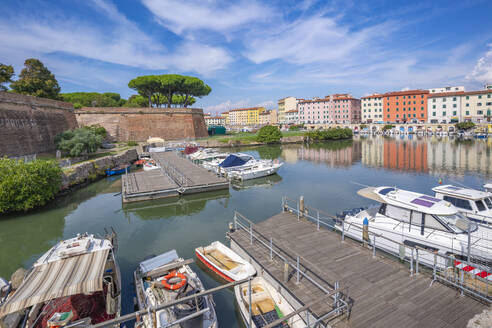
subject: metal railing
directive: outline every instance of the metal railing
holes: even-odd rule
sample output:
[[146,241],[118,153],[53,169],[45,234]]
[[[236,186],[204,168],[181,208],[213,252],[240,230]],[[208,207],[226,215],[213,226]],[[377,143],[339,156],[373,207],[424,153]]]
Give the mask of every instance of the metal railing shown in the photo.
[[[464,260],[463,262],[455,257],[442,254],[427,248],[401,243],[366,229],[367,240],[350,238],[364,244],[371,248],[374,258],[377,249],[386,254],[392,255],[402,261],[409,263],[410,269],[410,275],[417,275],[423,272],[422,265],[432,270],[432,282],[438,281],[458,289],[462,295],[466,294],[477,298],[487,303],[492,303],[492,275],[480,274],[480,272],[492,273],[489,266]],[[318,231],[322,226],[341,234],[341,242],[344,242],[347,232],[355,230],[362,237],[364,233],[364,226],[356,223],[347,223],[342,219],[318,209],[305,206],[303,198],[297,201],[285,196],[282,199],[282,211],[288,211],[297,216],[298,220],[303,218],[315,223]],[[398,253],[391,250],[398,249]]]
[[[304,316],[306,320],[307,327],[318,327],[325,320],[332,317],[336,317],[345,313],[346,317],[349,318],[352,304],[348,296],[348,287],[341,288],[339,282],[334,282],[332,287],[313,271],[322,272],[316,266],[294,252],[287,247],[281,247],[275,243],[272,237],[267,238],[254,229],[255,224],[237,211],[234,212],[234,231],[244,231],[249,237],[250,244],[258,243],[267,249],[270,255],[270,262],[279,259],[283,264],[284,283],[289,280],[290,273],[289,267],[294,270],[295,279],[295,283],[299,284],[302,278],[306,280],[324,293],[326,297],[331,299],[330,306],[331,310],[318,317],[309,309],[314,305],[326,299],[319,300],[307,307],[305,306],[295,312],[301,316],[301,312],[305,312]],[[315,318],[314,322],[309,322],[310,315]]]
[[176,182],[180,187],[186,187],[190,185],[193,185],[193,181],[185,175],[177,168],[168,161],[161,157],[155,160],[160,164],[162,172],[166,175],[172,180]]

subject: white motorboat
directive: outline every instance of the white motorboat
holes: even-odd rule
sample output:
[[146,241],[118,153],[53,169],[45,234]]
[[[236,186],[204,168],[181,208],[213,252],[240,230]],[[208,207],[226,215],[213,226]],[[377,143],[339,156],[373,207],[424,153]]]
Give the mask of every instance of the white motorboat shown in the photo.
[[18,289],[14,291],[0,307],[0,318],[25,309],[25,326],[44,328],[52,326],[79,325],[89,326],[100,323],[119,317],[121,306],[121,289],[120,270],[115,260],[113,244],[114,234],[105,239],[99,239],[87,234],[79,235],[77,237],[59,242],[35,262]]
[[230,282],[241,280],[256,274],[256,271],[253,266],[228,247],[218,241],[214,241],[208,246],[195,248],[195,254],[199,260],[220,277]]
[[491,182],[484,184],[484,187],[487,192],[492,193],[492,182]]
[[456,208],[470,219],[477,222],[492,225],[492,193],[490,192],[461,187],[450,185],[435,186],[432,190],[435,192],[435,197],[449,202],[455,206]]
[[[467,219],[449,202],[422,194],[399,189],[392,187],[368,187],[358,191],[359,195],[380,202],[380,206],[358,211],[358,213],[350,213],[345,216],[343,228],[346,235],[354,239],[362,241],[364,220],[368,225],[368,232],[385,238],[378,238],[376,243],[378,247],[388,252],[409,258],[409,250],[405,248],[405,254],[401,253],[400,243],[411,247],[417,246],[429,250],[421,252],[419,261],[429,266],[433,266],[435,250],[441,255],[453,256],[459,259],[466,259],[468,252],[468,241],[470,237],[470,248],[471,262],[490,266],[492,261],[492,242],[488,233],[490,229],[478,226]],[[443,257],[439,257],[438,265],[444,267]],[[342,229],[342,225],[335,225],[338,230]]]
[[[251,307],[252,321],[251,328],[261,328],[295,311],[293,307],[288,302],[275,288],[262,277],[256,277],[251,282]],[[249,323],[249,281],[240,285],[236,285],[234,289],[236,298],[243,321],[247,326]],[[295,315],[276,327],[305,328],[307,323],[298,315]]]
[[154,161],[156,160],[151,159],[144,162],[143,166],[144,171],[149,171],[157,169],[160,169],[160,166]]
[[283,165],[283,163],[277,163],[270,161],[258,161],[253,165],[244,167],[240,167],[232,170],[228,172],[228,176],[230,179],[234,179],[243,181],[267,176],[275,174]]
[[254,165],[257,160],[252,156],[248,154],[240,153],[235,153],[233,154],[229,154],[225,159],[219,158],[211,161],[204,165],[204,167],[219,174],[219,170],[222,172],[227,172],[235,168],[248,166],[250,165]]
[[[193,260],[186,260],[179,258],[175,249],[144,261],[140,263],[134,274],[135,284],[138,306],[141,311],[153,306],[162,305],[204,291],[203,285],[196,273],[188,266]],[[143,315],[141,321],[144,327],[148,328],[157,327],[216,328],[218,324],[212,295],[198,297],[157,311],[154,319],[152,315]]]

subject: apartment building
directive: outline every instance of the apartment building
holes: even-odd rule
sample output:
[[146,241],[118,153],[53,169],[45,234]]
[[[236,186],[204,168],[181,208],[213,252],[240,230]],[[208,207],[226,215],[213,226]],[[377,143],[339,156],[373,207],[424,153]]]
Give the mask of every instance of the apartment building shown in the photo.
[[463,121],[462,104],[462,98],[465,93],[464,91],[460,91],[456,92],[436,93],[429,94],[427,102],[428,114],[427,123],[453,123]]
[[259,113],[259,120],[258,124],[263,125],[269,125],[270,123],[270,111],[266,111]]
[[225,113],[224,111],[221,115],[224,119],[225,125],[229,125],[230,124],[229,117],[229,113],[227,110]]
[[282,124],[287,122],[286,121],[286,112],[288,111],[295,110],[299,101],[304,99],[299,99],[289,96],[291,97],[286,97],[279,100],[278,101],[278,123]]
[[415,123],[427,121],[427,98],[430,92],[427,90],[422,90],[412,90],[393,92],[385,93],[383,96],[383,116],[384,122],[401,123],[411,122]]
[[428,89],[430,93],[430,94],[439,93],[444,93],[459,92],[463,92],[465,91],[465,87],[463,86],[455,86],[453,87],[446,87],[434,88]]
[[260,113],[263,113],[266,109],[263,107],[253,107],[249,108],[242,108],[230,110],[228,114],[229,125],[244,125],[242,126],[251,125],[256,125],[260,124]]
[[216,125],[226,126],[225,125],[225,118],[221,116],[216,116],[204,115],[205,122],[207,126]]
[[486,121],[490,122],[492,118],[492,88],[477,91],[473,91],[465,92],[462,97],[462,105],[461,103],[463,121],[472,121],[477,123],[486,122]]
[[372,94],[374,95],[366,96],[361,98],[361,121],[364,123],[374,123],[383,121],[383,94]]
[[299,102],[297,106],[298,114],[300,123],[313,124],[328,124],[359,123],[361,118],[361,101],[348,94],[335,94],[322,98],[315,98],[311,100],[304,100]]
[[285,123],[290,124],[288,125],[295,124],[299,124],[299,119],[298,110],[296,109],[294,110],[286,111],[285,114]]

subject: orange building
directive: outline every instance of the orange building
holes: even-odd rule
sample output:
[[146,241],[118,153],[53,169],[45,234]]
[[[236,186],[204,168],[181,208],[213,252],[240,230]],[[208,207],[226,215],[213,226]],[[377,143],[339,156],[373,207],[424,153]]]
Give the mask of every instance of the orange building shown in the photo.
[[392,139],[384,141],[384,167],[388,169],[395,170],[422,172],[429,172],[427,156],[428,151],[426,142],[400,142],[397,140]]
[[427,97],[430,91],[426,90],[410,90],[406,91],[402,91],[385,93],[383,96],[383,118],[385,122],[405,123],[406,122],[421,122],[425,123],[427,119]]

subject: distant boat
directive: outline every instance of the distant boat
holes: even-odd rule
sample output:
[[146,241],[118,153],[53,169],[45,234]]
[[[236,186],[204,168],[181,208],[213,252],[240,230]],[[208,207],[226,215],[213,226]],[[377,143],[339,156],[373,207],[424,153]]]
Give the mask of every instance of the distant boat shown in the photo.
[[105,172],[107,176],[120,175],[130,171],[132,165],[126,164],[111,168],[113,169],[107,169]]
[[[292,305],[270,284],[262,277],[256,277],[251,282],[251,307],[252,321],[251,328],[261,328],[295,311]],[[237,302],[239,306],[242,319],[247,326],[249,322],[249,281],[240,285],[236,285],[234,289]],[[302,318],[298,315],[294,316],[274,327],[279,328],[305,328],[306,324]]]
[[241,280],[256,274],[256,271],[253,266],[225,245],[218,241],[216,241],[208,246],[195,248],[195,251],[197,258],[220,277],[230,282]]
[[267,176],[275,174],[283,165],[283,163],[276,163],[269,161],[259,161],[251,166],[239,167],[236,169],[231,170],[228,174],[229,178],[243,181]]

